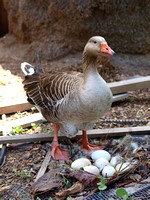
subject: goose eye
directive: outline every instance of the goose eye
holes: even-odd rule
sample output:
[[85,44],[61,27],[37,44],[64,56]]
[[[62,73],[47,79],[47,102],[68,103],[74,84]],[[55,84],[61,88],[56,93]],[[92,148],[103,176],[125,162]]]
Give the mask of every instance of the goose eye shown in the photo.
[[95,44],[98,42],[94,41]]

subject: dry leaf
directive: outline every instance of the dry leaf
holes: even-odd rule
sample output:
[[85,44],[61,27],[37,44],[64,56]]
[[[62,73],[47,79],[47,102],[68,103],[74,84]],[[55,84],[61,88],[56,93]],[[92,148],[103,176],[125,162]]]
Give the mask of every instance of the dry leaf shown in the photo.
[[84,190],[84,185],[80,182],[79,181],[77,182],[71,187],[65,190],[60,191],[57,193],[56,194],[55,199],[58,200],[62,200],[66,198],[67,196],[81,192]]
[[131,174],[129,177],[131,180],[139,182],[141,179],[141,175],[137,174]]
[[81,182],[84,186],[85,188],[89,186],[93,186],[98,184],[97,183],[101,181],[100,177],[97,176],[92,174],[85,171],[76,170],[76,171],[69,173],[71,172],[67,173],[62,173],[68,178],[74,178]]
[[55,169],[45,174],[41,177],[32,185],[30,189],[31,189],[31,193],[33,194],[34,197],[37,194],[43,193],[51,190],[54,188],[62,186],[62,177],[57,173],[59,173],[61,169]]

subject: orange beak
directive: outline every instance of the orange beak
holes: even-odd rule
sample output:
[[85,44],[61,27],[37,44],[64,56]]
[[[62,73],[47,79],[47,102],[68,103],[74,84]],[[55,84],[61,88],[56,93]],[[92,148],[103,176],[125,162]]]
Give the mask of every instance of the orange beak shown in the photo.
[[103,54],[110,55],[115,55],[116,53],[109,47],[107,43],[101,43],[101,48],[100,52]]

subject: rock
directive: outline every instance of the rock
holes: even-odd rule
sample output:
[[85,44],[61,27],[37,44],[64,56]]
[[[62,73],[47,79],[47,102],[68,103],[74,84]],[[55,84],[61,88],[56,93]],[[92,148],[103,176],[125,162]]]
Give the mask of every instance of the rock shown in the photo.
[[102,1],[97,0],[93,1],[89,0],[84,1],[76,0],[67,0],[61,1],[57,0],[45,1],[40,0],[38,1],[29,1],[25,0],[19,1],[15,1],[3,0],[4,6],[8,14],[9,32],[16,36],[16,41],[20,40],[21,42],[28,43],[28,49],[26,53],[31,55],[33,59],[35,55],[35,51],[38,51],[43,59],[54,59],[72,52],[83,50],[84,45],[91,36],[98,35],[104,36],[113,49],[117,52],[124,53],[140,53],[145,54],[150,51],[150,36],[148,27],[150,26],[149,16],[150,14],[150,1],[112,1],[114,0]]

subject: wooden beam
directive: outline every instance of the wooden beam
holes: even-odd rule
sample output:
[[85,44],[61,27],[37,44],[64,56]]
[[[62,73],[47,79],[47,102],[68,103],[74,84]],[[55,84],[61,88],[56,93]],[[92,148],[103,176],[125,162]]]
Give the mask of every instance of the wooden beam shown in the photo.
[[[92,138],[99,138],[103,136],[117,137],[124,136],[127,134],[135,135],[136,134],[149,134],[150,132],[150,126],[139,126],[135,127],[128,127],[122,128],[124,127],[105,129],[97,129],[89,130],[88,133],[89,137]],[[78,138],[78,135],[77,136]]]
[[[149,134],[150,132],[150,126],[139,126],[135,127],[119,128],[101,129],[95,129],[87,131],[89,138],[93,138],[110,137],[119,137],[124,136],[127,134],[132,134],[130,135],[139,134]],[[37,134],[29,134],[23,135],[5,136],[0,136],[0,144],[15,143],[21,143],[43,141],[52,141],[53,137],[53,134],[51,133],[39,133]],[[73,140],[76,140],[82,136],[82,132],[80,130],[74,139],[73,137]],[[59,136],[59,138],[65,138],[65,136]]]
[[10,104],[2,103],[4,102],[0,103],[0,115],[5,114],[11,113],[20,112],[31,109],[31,107],[32,107],[34,106],[30,104],[25,100],[21,100],[17,102],[15,101],[17,100],[14,101]]
[[139,89],[149,88],[150,86],[150,76],[146,76],[144,77],[144,76],[142,77],[134,78],[126,80],[116,82],[108,83],[108,85],[110,88],[113,94],[125,93],[123,92],[125,92],[134,90]]
[[53,134],[45,133],[39,133],[37,134],[27,134],[21,135],[5,136],[0,136],[0,144],[4,144],[19,143],[26,143],[35,142],[42,141],[40,142],[47,141],[52,141],[53,137]]
[[119,94],[113,95],[113,102],[119,101],[124,99],[128,97],[129,95],[129,93],[121,93],[123,94]]
[[[22,126],[23,128],[30,127],[31,125],[31,123],[41,123],[46,122],[45,118],[43,117],[41,113],[37,113],[27,116],[14,120],[13,120],[9,122],[7,122],[7,131],[9,134],[12,130],[12,127]],[[0,124],[0,132],[4,131],[3,130],[3,126],[1,122]]]

